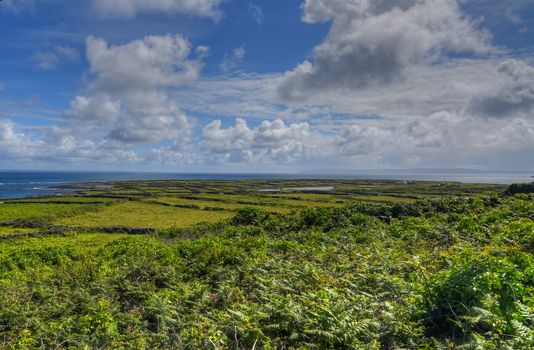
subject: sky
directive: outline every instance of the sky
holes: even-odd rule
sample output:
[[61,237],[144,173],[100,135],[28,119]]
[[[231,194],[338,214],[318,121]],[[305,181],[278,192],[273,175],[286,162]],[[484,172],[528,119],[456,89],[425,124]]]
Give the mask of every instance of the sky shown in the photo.
[[4,0],[0,2],[0,169],[172,171],[179,172],[291,172],[335,170],[438,168],[465,168],[485,170],[534,170],[534,0]]

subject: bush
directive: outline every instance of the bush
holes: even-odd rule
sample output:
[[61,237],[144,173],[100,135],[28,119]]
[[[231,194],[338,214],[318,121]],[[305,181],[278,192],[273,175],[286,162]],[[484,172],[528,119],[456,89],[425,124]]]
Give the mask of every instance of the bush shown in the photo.
[[532,320],[524,311],[527,307],[524,303],[528,303],[534,291],[534,260],[531,255],[523,254],[512,255],[509,259],[474,253],[468,251],[453,260],[449,269],[433,278],[430,282],[424,295],[427,311],[425,322],[427,327],[428,334],[456,339],[467,340],[477,334],[486,337],[509,338],[521,335],[521,331],[526,327],[530,327]]
[[521,193],[524,194],[534,193],[534,182],[529,183],[515,184],[510,185],[506,191],[503,193],[506,195],[513,195]]
[[266,219],[268,215],[265,211],[259,208],[251,207],[245,207],[239,209],[236,214],[231,220],[232,224],[237,225],[243,226],[250,225],[258,225]]

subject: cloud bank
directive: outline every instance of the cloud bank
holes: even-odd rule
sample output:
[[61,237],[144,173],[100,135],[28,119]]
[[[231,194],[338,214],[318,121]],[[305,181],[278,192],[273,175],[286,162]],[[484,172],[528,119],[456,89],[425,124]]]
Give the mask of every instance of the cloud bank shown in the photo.
[[115,17],[132,18],[139,14],[152,13],[159,13],[174,14],[178,13],[210,18],[217,19],[222,15],[219,7],[223,0],[93,0],[93,5],[101,17]]
[[373,85],[381,85],[390,83],[403,77],[406,67],[413,64],[436,61],[447,53],[487,53],[492,50],[487,32],[478,30],[473,22],[462,13],[456,1],[440,0],[397,0],[389,1],[345,0],[306,0],[302,6],[303,13],[302,20],[307,23],[332,22],[330,31],[326,39],[313,49],[313,61],[305,61],[286,74],[285,80],[279,87],[280,96],[286,100],[305,99],[326,89],[358,89]]
[[[405,0],[383,1],[351,0],[304,0],[301,7],[303,22],[309,24],[328,23],[329,33],[316,44],[308,58],[287,72],[255,73],[238,69],[246,53],[244,45],[216,58],[207,43],[196,46],[181,34],[150,35],[118,44],[93,35],[87,38],[85,51],[88,67],[79,90],[70,101],[68,108],[52,124],[30,126],[16,119],[25,112],[10,113],[11,105],[1,102],[0,129],[0,153],[4,160],[76,162],[154,166],[202,168],[210,165],[218,169],[252,169],[256,171],[276,171],[280,169],[433,167],[528,168],[534,151],[534,69],[532,57],[496,48],[480,20],[471,18],[463,12],[463,1],[445,0]],[[128,0],[112,2],[95,0],[94,4],[102,16],[131,18],[148,13],[183,13],[217,19],[222,1],[140,1]],[[53,46],[34,54],[34,62],[42,69],[55,69],[76,56],[65,46]],[[218,75],[203,76],[203,66],[211,58]],[[247,9],[247,18],[259,14],[252,4]]]

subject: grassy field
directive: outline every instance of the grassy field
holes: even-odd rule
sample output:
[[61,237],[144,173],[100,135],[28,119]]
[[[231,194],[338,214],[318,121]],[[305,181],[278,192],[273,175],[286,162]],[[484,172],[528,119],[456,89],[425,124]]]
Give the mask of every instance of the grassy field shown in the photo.
[[[534,343],[534,196],[530,194],[506,195],[504,186],[422,182],[297,180],[293,181],[148,181],[82,185],[80,190],[67,196],[4,201],[0,206],[0,349],[402,349],[533,349]],[[297,191],[295,187],[334,186],[331,191]],[[281,189],[277,192],[257,192],[264,189]]]
[[232,216],[231,212],[208,211],[184,208],[171,207],[137,201],[128,201],[105,207],[97,211],[84,213],[74,216],[59,219],[53,222],[58,225],[65,225],[73,227],[116,227],[121,226],[141,228],[154,228],[183,227],[202,222],[215,222]]
[[23,250],[31,251],[37,247],[42,250],[58,248],[64,248],[68,250],[77,250],[84,253],[90,253],[104,247],[105,245],[118,239],[128,236],[124,234],[102,234],[96,233],[76,234],[72,233],[72,234],[57,236],[50,236],[45,239],[42,237],[33,237],[16,240],[17,244],[13,244],[14,240],[8,240],[0,241],[0,256],[4,257]]
[[26,233],[34,231],[33,229],[29,228],[17,228],[11,227],[7,226],[9,227],[0,227],[0,235],[4,235],[22,233]]
[[[504,186],[449,183],[419,182],[349,180],[255,180],[253,181],[159,181],[117,182],[102,184],[81,184],[78,191],[65,196],[12,200],[7,200],[0,204],[0,222],[18,228],[34,228],[44,226],[68,226],[73,229],[94,230],[121,227],[156,229],[174,227],[184,227],[201,222],[214,222],[234,216],[236,210],[245,206],[260,208],[268,212],[287,213],[309,207],[340,207],[351,201],[385,203],[411,203],[420,198],[435,198],[448,197],[460,194],[472,194],[504,191]],[[313,188],[332,187],[331,191],[313,191]],[[312,191],[295,190],[299,188],[308,188]],[[265,190],[276,190],[276,192],[261,192]]]
[[4,204],[6,203],[0,205],[0,222],[25,218],[31,218],[52,216],[59,215],[70,215],[83,207],[77,204],[67,204],[45,203],[28,203]]

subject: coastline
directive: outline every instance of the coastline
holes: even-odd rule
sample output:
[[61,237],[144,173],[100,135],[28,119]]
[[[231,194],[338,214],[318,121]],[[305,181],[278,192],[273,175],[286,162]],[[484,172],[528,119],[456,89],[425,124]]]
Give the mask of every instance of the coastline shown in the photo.
[[427,182],[498,185],[509,185],[513,183],[528,183],[534,181],[534,176],[531,172],[487,174],[483,173],[426,174],[416,173],[382,174],[351,174],[347,175],[339,174],[313,174],[309,173],[291,174],[240,174],[222,173],[218,174],[210,173],[140,173],[84,172],[28,172],[15,171],[0,173],[0,201],[17,199],[51,197],[70,195],[75,195],[80,191],[97,188],[102,190],[111,189],[109,183],[155,181],[284,181],[352,181]]

